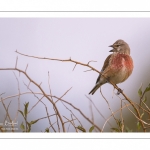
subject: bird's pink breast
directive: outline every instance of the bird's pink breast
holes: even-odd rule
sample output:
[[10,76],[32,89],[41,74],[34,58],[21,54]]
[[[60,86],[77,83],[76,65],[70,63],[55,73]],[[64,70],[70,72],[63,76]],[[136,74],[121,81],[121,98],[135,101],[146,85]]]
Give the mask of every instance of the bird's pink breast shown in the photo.
[[133,68],[133,62],[132,58],[128,55],[124,54],[119,54],[119,53],[117,54],[113,54],[113,56],[110,61],[110,66],[112,67],[110,67],[113,75],[111,76],[115,76],[111,79],[114,80],[114,83],[119,83],[124,81],[131,75]]
[[117,54],[113,56],[111,62],[112,66],[117,69],[122,69],[120,68],[125,67],[132,71],[133,69],[133,62],[132,58],[128,55],[124,54]]

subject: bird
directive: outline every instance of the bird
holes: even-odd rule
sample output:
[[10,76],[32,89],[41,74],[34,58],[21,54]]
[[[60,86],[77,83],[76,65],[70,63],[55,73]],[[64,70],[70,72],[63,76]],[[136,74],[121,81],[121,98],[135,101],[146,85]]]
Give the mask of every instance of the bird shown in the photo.
[[130,55],[130,49],[129,45],[124,41],[125,40],[119,39],[114,44],[109,46],[110,47],[114,48],[108,52],[114,52],[108,56],[105,60],[103,66],[101,70],[101,72],[98,77],[96,81],[96,83],[94,87],[94,88],[88,93],[93,95],[102,85],[108,82],[110,82],[116,85],[117,84],[124,82],[132,73],[134,67],[133,62],[133,60],[131,56]]

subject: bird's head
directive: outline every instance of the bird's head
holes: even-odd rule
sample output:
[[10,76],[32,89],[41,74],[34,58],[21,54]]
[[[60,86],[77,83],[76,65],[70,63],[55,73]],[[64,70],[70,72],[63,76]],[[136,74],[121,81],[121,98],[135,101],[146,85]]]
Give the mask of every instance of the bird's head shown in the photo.
[[124,41],[120,39],[118,40],[114,43],[115,44],[108,46],[110,47],[114,48],[108,52],[115,52],[122,53],[130,55],[130,49],[128,44]]

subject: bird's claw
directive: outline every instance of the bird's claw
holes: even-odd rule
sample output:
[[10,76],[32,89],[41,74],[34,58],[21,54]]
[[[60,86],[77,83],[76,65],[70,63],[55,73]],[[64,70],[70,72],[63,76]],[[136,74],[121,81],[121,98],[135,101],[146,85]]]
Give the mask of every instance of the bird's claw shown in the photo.
[[119,88],[118,87],[117,95],[118,95],[123,92],[123,90]]

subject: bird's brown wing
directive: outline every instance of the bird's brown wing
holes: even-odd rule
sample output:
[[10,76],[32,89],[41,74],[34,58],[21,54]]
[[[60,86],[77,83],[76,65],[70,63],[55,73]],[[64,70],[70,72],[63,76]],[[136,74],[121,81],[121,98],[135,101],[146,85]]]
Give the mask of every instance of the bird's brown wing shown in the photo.
[[[106,59],[104,62],[103,66],[101,70],[101,73],[108,67],[109,63],[109,59],[111,58],[112,54],[110,54]],[[102,74],[100,74],[97,79],[96,82],[96,84],[99,82],[101,75]]]
[[103,72],[108,66],[110,61],[109,61],[112,55],[111,53],[106,59],[102,68]]

